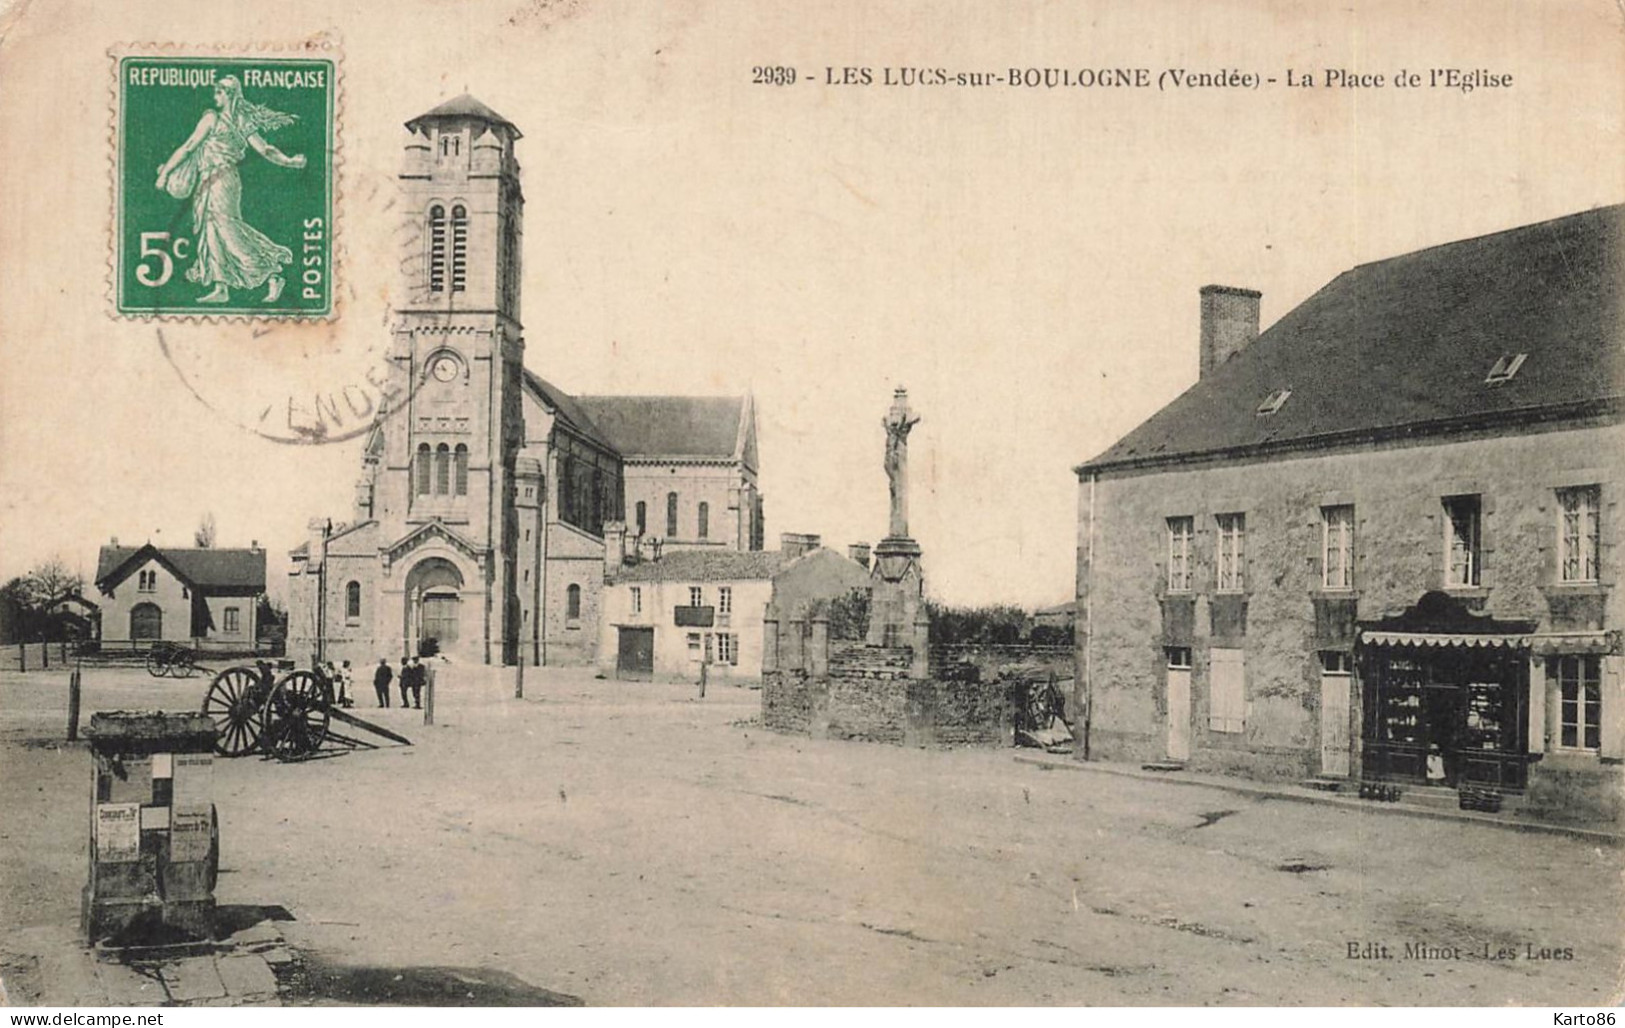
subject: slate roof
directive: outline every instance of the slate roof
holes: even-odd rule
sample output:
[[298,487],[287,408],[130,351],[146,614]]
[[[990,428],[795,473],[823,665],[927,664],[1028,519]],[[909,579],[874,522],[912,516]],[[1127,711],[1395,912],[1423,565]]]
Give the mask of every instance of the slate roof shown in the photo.
[[719,550],[675,550],[664,553],[658,561],[650,560],[621,569],[616,576],[616,582],[701,582],[770,579],[789,562],[781,551],[739,551]]
[[[1079,472],[1336,444],[1359,439],[1392,438],[1618,409],[1625,394],[1625,329],[1621,283],[1625,276],[1625,205],[1616,205],[1368,263],[1343,273],[1262,333],[1257,340],[1101,454],[1075,469]],[[1484,380],[1498,359],[1521,353],[1528,357],[1510,381],[1490,386]],[[1277,413],[1260,416],[1256,409],[1273,390],[1292,391]]]
[[471,95],[466,93],[445,102],[407,122],[407,128],[416,130],[420,122],[431,118],[446,117],[471,117],[504,126],[511,130],[515,138],[520,138],[521,134],[516,126]]
[[744,397],[626,396],[582,396],[578,403],[624,457],[666,457],[733,458],[738,446],[741,420],[745,413]]
[[261,549],[231,549],[215,548],[161,549],[148,544],[139,547],[103,546],[100,551],[95,585],[104,589],[114,586],[148,558],[154,556],[190,585],[201,590],[264,591],[266,578],[266,552]]
[[527,386],[533,391],[582,437],[614,452],[622,452],[596,424],[585,408],[581,401],[526,369],[524,375]]

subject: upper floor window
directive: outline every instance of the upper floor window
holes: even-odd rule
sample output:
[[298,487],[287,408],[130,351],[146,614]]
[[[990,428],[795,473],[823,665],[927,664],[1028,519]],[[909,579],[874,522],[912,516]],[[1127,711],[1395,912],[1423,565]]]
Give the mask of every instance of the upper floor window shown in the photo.
[[1600,750],[1601,700],[1601,658],[1596,655],[1550,657],[1549,676],[1557,679],[1559,698],[1559,744],[1562,748]]
[[731,614],[732,601],[732,591],[730,586],[720,586],[718,590],[717,612],[721,615],[727,615]]
[[678,534],[678,493],[670,492],[667,497],[666,537],[675,538]]
[[643,609],[643,600],[641,587],[634,586],[630,588],[630,613],[635,616],[641,614]]
[[689,590],[690,601],[689,605],[695,607],[703,606],[703,587],[697,586],[691,586]]
[[346,585],[345,608],[345,615],[347,620],[359,620],[361,613],[361,584],[357,581],[351,581]]
[[1221,592],[1241,592],[1245,587],[1245,516],[1242,512],[1216,515],[1217,533],[1216,565],[1217,569],[1217,590]]
[[642,536],[646,534],[647,524],[647,507],[646,502],[641,500],[636,503],[635,510],[635,514],[636,536]]
[[143,570],[138,572],[138,591],[145,592],[153,592],[156,588],[156,570]]
[[460,156],[461,135],[449,134],[440,136],[440,148],[441,156]]
[[1559,490],[1557,494],[1560,515],[1559,538],[1559,558],[1560,580],[1566,583],[1585,583],[1598,581],[1600,560],[1600,486],[1593,485]]
[[570,620],[578,620],[581,615],[581,587],[577,584],[571,584],[567,587],[566,598],[566,618]]
[[450,287],[452,293],[465,291],[466,283],[468,236],[469,222],[466,208],[462,205],[457,205],[452,208],[451,217],[451,242]]
[[709,507],[708,503],[703,501],[698,504],[698,516],[697,525],[698,533],[697,537],[703,540],[708,538],[709,530]]
[[453,471],[455,495],[462,496],[468,495],[468,445],[459,443],[453,453]]
[[1322,557],[1322,586],[1327,589],[1352,589],[1352,569],[1354,550],[1354,507],[1350,505],[1335,505],[1321,508],[1323,534]]
[[1187,516],[1167,518],[1167,544],[1168,550],[1167,573],[1167,588],[1169,592],[1188,592],[1191,588],[1191,561],[1194,538],[1194,518]]
[[222,631],[229,634],[234,634],[240,631],[240,609],[236,607],[228,607],[223,610]]
[[447,261],[446,217],[443,205],[436,204],[429,209],[429,287],[432,292],[443,292],[445,288]]
[[1477,587],[1481,582],[1481,499],[1476,494],[1444,498],[1443,502],[1447,548],[1446,557],[1446,585],[1453,587]]

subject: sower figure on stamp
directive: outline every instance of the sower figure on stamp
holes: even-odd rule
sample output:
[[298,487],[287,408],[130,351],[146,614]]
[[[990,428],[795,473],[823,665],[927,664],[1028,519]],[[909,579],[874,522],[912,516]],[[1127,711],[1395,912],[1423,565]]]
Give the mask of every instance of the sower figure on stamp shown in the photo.
[[387,658],[381,657],[374,676],[375,691],[380,708],[388,708],[390,704],[389,686],[393,677],[393,673],[387,662]]
[[295,117],[246,100],[237,77],[222,77],[213,94],[217,110],[205,111],[191,135],[158,169],[157,186],[177,198],[192,197],[195,260],[186,273],[187,280],[214,288],[198,302],[225,303],[230,299],[230,288],[253,289],[268,283],[265,302],[276,302],[286,285],[281,270],[293,262],[292,250],[273,241],[243,220],[241,212],[241,180],[237,167],[250,147],[272,164],[297,170],[306,166],[305,155],[288,156],[265,140],[261,133],[293,124]]

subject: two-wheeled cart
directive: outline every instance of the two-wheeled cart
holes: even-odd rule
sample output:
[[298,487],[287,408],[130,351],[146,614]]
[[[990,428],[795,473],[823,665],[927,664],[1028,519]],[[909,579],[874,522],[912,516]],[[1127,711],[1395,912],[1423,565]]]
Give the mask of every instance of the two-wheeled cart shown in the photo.
[[215,747],[220,756],[235,757],[258,753],[285,761],[313,758],[328,742],[347,748],[376,748],[377,744],[334,729],[334,722],[404,745],[412,745],[407,737],[353,715],[335,705],[332,681],[314,670],[302,669],[279,675],[270,662],[262,661],[255,666],[236,666],[220,672],[214,677],[204,699],[202,709],[214,722],[218,732]]

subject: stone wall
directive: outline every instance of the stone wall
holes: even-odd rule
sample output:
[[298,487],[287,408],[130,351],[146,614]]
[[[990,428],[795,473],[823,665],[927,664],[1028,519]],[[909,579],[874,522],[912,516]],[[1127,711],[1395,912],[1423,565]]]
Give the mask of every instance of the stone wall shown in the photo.
[[793,734],[913,746],[1000,745],[1008,740],[1008,719],[1002,681],[971,675],[960,681],[931,677],[925,653],[928,626],[921,622],[908,645],[881,647],[852,642],[829,642],[827,620],[780,622],[773,616],[765,622],[762,721],[767,728]]

